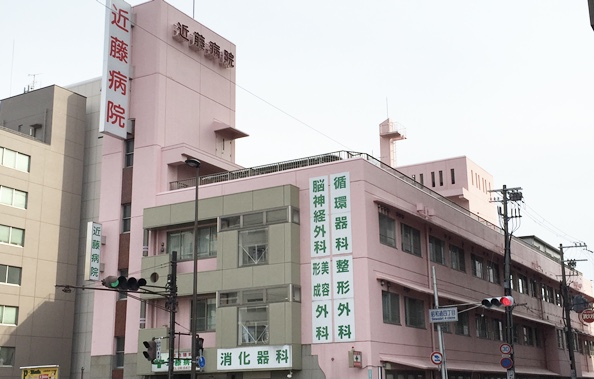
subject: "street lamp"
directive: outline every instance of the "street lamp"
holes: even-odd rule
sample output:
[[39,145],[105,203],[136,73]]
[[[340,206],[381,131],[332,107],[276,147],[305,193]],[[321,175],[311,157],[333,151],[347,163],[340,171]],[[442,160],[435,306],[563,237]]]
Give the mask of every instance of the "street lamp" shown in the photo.
[[185,164],[196,169],[195,196],[194,221],[193,234],[194,238],[193,249],[193,261],[194,265],[193,270],[192,305],[192,313],[190,329],[191,335],[191,379],[196,379],[196,363],[197,358],[196,354],[197,348],[197,343],[196,339],[197,329],[196,321],[197,313],[197,273],[198,251],[198,193],[199,175],[200,161],[193,158],[185,160]]

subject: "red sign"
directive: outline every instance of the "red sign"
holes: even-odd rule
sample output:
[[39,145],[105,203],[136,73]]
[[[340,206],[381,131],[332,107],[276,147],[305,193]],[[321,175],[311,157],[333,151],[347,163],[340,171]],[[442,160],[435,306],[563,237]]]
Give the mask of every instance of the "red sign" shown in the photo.
[[362,368],[362,352],[360,351],[353,351],[353,367],[358,368]]
[[442,364],[443,360],[443,357],[441,353],[439,352],[432,352],[430,358],[432,363],[438,365]]
[[594,321],[594,310],[592,309],[585,309],[584,311],[578,314],[578,316],[581,322],[584,323],[593,323]]
[[512,349],[510,344],[501,344],[500,347],[500,352],[503,354],[511,354]]

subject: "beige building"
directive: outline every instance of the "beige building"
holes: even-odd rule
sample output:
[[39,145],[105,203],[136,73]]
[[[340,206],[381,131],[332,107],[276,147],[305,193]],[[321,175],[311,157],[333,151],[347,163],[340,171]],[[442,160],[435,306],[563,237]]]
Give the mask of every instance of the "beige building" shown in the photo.
[[0,377],[9,378],[20,377],[20,366],[59,365],[61,375],[68,377],[70,373],[75,301],[74,296],[55,290],[56,283],[75,283],[79,243],[84,146],[85,138],[86,98],[57,86],[51,86],[0,101],[0,341]]

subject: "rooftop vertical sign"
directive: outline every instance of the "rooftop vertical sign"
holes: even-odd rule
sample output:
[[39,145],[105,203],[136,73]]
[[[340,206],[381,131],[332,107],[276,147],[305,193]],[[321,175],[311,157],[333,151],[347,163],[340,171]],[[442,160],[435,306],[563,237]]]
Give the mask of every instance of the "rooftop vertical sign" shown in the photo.
[[106,6],[104,54],[104,62],[102,82],[100,119],[99,128],[100,132],[122,139],[127,139],[127,133],[131,132],[128,122],[129,115],[130,71],[130,57],[132,18],[132,7],[123,0],[108,0]]

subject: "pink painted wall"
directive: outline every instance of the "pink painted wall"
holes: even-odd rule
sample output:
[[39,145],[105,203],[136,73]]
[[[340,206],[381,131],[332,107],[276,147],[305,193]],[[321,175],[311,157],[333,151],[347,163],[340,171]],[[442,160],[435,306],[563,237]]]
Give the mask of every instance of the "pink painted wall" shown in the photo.
[[[488,191],[496,189],[492,175],[472,161],[466,157],[456,157],[441,160],[417,164],[397,167],[396,169],[410,177],[414,176],[416,181],[421,182],[420,175],[423,175],[424,185],[443,196],[466,208],[473,213],[498,226],[496,207],[495,203],[490,203],[491,195]],[[439,181],[439,171],[443,172],[443,186]],[[452,183],[451,174],[451,170],[454,170],[455,183]],[[435,186],[433,186],[431,175],[432,171],[435,175]]]
[[[183,165],[185,154],[207,161],[223,170],[240,168],[234,162],[234,141],[226,141],[225,149],[222,148],[222,138],[215,134],[212,123],[216,120],[235,127],[235,68],[223,68],[216,60],[207,59],[203,54],[189,49],[187,42],[178,42],[173,39],[173,24],[179,22],[188,26],[189,32],[197,32],[204,35],[207,47],[210,41],[217,42],[222,53],[225,49],[236,56],[235,45],[161,0],[153,0],[132,8],[137,26],[133,28],[131,63],[134,67],[134,78],[131,89],[131,117],[135,119],[133,184],[129,271],[130,276],[139,273],[143,246],[142,216],[144,208],[157,205],[157,194],[168,190],[169,181],[177,179],[177,166]],[[124,142],[105,135],[103,144],[101,198],[99,222],[103,223],[103,233],[108,240],[102,252],[105,271],[102,276],[117,275],[118,240],[121,229],[121,185],[124,159]],[[98,291],[95,296],[94,328],[91,355],[111,355],[115,352],[113,335],[116,294]],[[125,353],[136,352],[140,303],[136,301],[127,301]]]
[[[347,354],[352,347],[363,352],[363,365],[380,366],[380,356],[408,357],[424,362],[430,368],[429,354],[438,349],[436,334],[427,318],[424,328],[404,327],[404,310],[401,304],[401,326],[382,323],[381,289],[380,278],[392,281],[391,292],[425,300],[426,311],[432,303],[431,267],[435,265],[442,305],[481,301],[483,297],[503,295],[503,287],[472,276],[470,257],[471,253],[497,258],[502,279],[503,235],[499,229],[488,225],[429,193],[422,193],[415,187],[361,159],[354,159],[266,175],[199,187],[201,199],[286,184],[291,184],[300,188],[301,232],[302,344],[311,344],[312,315],[309,238],[309,178],[343,172],[350,172],[353,228],[353,255],[355,271],[355,289],[356,341],[352,343],[312,344],[312,352],[328,377],[367,378],[367,370],[348,369]],[[475,337],[475,311],[470,311],[469,327],[473,338],[450,333],[445,335],[448,358],[460,366],[469,365],[475,362],[488,362],[493,367],[498,367],[500,356],[498,349],[501,342]],[[381,244],[379,238],[377,202],[395,207],[402,217],[396,219],[420,230],[423,234],[421,258]],[[558,284],[559,265],[522,242],[514,240],[512,244],[514,271],[539,278],[548,285]],[[514,314],[518,324],[536,327],[540,323],[547,323],[547,331],[562,325],[560,307],[514,291],[516,302],[526,305],[516,307]],[[466,272],[459,272],[445,266],[427,260],[427,233],[464,247],[465,253]],[[517,345],[516,351],[521,366],[566,372],[566,351]],[[195,191],[191,189],[159,193],[156,200],[159,205],[192,200]],[[418,216],[416,205],[419,201],[435,209],[435,215],[427,219]],[[586,294],[592,295],[591,283],[582,277],[575,277]],[[483,310],[484,315],[491,317],[504,315],[501,310]],[[579,329],[592,333],[591,327],[579,325]],[[574,326],[578,324],[577,316],[573,315]]]

